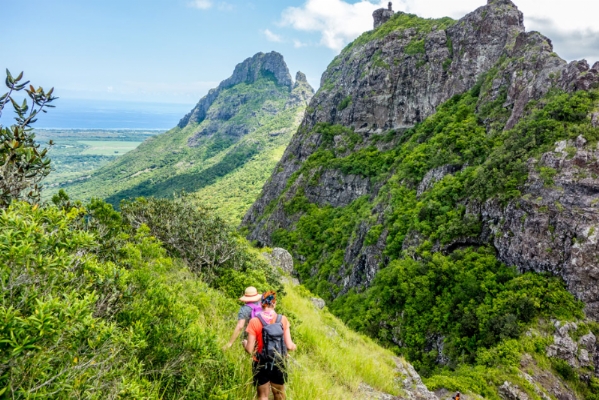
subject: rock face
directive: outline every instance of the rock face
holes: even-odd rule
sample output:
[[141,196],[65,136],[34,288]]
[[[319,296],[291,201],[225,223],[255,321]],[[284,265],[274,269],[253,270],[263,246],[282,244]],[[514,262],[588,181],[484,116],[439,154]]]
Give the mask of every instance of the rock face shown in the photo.
[[[529,177],[521,198],[504,207],[493,201],[487,202],[480,211],[483,219],[493,234],[492,241],[501,260],[508,264],[517,266],[523,271],[548,272],[563,277],[570,292],[586,303],[586,314],[595,320],[599,319],[599,268],[597,264],[599,233],[599,211],[597,207],[599,191],[599,161],[599,147],[587,145],[584,138],[580,137],[576,140],[559,142],[554,151],[544,154],[538,163],[533,160],[529,161]],[[543,167],[550,168],[556,172],[551,182],[544,182],[538,170]]]
[[292,79],[286,64],[281,54],[274,52],[265,54],[259,53],[237,65],[232,76],[220,83],[218,87],[210,90],[208,94],[200,100],[196,107],[179,122],[178,126],[182,128],[186,127],[189,123],[200,123],[205,119],[208,111],[221,92],[225,89],[232,87],[241,83],[253,83],[260,77],[266,75],[272,75],[279,85],[286,86],[291,90],[293,84]]
[[576,341],[572,339],[571,334],[575,333],[578,327],[576,323],[563,323],[559,321],[555,321],[554,325],[556,330],[554,336],[554,343],[547,348],[547,357],[556,357],[565,361],[573,368],[587,367],[591,366],[595,368],[596,359],[599,354],[597,350],[597,340],[595,335],[591,331],[582,336]]
[[291,255],[287,250],[280,248],[274,248],[271,253],[266,253],[266,252],[262,254],[269,262],[273,266],[282,270],[286,273],[292,275],[294,271],[293,259]]
[[381,25],[388,21],[394,14],[393,10],[392,9],[392,3],[390,2],[387,9],[382,8],[380,9],[375,10],[373,14],[374,24],[374,29],[378,28]]
[[[332,168],[309,174],[299,171],[326,139],[315,127],[322,123],[347,127],[360,136],[363,144],[355,146],[354,152],[374,145],[381,152],[395,144],[379,140],[386,131],[403,132],[435,113],[438,106],[455,96],[474,88],[482,76],[492,77],[478,103],[501,102],[506,113],[505,130],[513,127],[523,116],[529,103],[545,96],[552,87],[569,92],[594,88],[599,84],[599,62],[591,68],[585,60],[568,63],[554,53],[551,40],[537,32],[526,32],[522,14],[510,0],[489,0],[487,4],[457,21],[447,19],[414,21],[414,16],[398,12],[378,29],[363,35],[341,52],[322,76],[321,88],[311,101],[301,125],[260,196],[245,216],[242,225],[248,232],[248,238],[266,245],[272,245],[274,232],[293,230],[301,215],[290,215],[283,206],[300,193],[317,206],[343,207],[361,197],[376,198],[386,181],[348,173]],[[589,316],[599,320],[599,272],[595,261],[599,255],[597,240],[599,225],[595,198],[599,193],[597,149],[578,142],[563,145],[571,152],[552,152],[543,156],[538,166],[532,163],[523,198],[506,206],[491,201],[483,205],[468,204],[473,213],[479,216],[486,234],[469,244],[493,243],[501,260],[524,271],[551,272],[564,278],[570,291],[586,302]],[[340,271],[344,278],[333,282],[341,287],[341,295],[356,286],[369,285],[377,272],[387,262],[383,255],[388,231],[384,228],[377,243],[366,243],[367,232],[376,224],[384,224],[385,204],[380,204],[372,210],[370,222],[363,222],[351,236]],[[428,172],[417,188],[418,196],[447,175],[454,173],[464,166],[447,165]],[[547,187],[537,173],[539,166],[549,166],[556,169],[555,184]],[[338,153],[349,154],[348,145],[335,137],[333,146]],[[414,232],[405,239],[404,249],[419,241],[418,233]],[[591,117],[595,125],[599,125],[597,113]]]
[[314,94],[314,91],[307,81],[306,75],[299,70],[296,75],[296,79],[291,92],[291,96],[285,106],[286,109],[301,106],[307,106]]

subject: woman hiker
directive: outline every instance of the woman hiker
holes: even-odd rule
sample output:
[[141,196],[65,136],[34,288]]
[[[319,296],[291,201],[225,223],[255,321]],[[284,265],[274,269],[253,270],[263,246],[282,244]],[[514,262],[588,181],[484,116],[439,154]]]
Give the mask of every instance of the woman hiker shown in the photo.
[[257,388],[258,400],[267,400],[271,388],[275,400],[285,400],[285,384],[287,377],[285,366],[285,359],[288,351],[295,351],[297,347],[291,338],[289,321],[285,316],[277,314],[274,309],[276,305],[276,293],[270,290],[262,295],[261,303],[263,310],[257,317],[251,319],[246,330],[249,339],[242,341],[246,351],[253,356],[253,380]]
[[244,294],[239,300],[244,302],[238,313],[238,323],[228,343],[223,348],[224,351],[230,348],[244,329],[246,324],[260,312],[262,311],[261,300],[262,296],[255,287],[247,287]]

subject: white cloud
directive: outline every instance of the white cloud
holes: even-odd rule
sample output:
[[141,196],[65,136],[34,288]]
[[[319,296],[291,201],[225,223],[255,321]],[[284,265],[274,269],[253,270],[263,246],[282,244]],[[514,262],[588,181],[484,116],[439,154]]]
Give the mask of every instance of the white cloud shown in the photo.
[[189,3],[189,5],[192,7],[205,10],[210,8],[214,5],[213,4],[211,0],[194,0]]
[[382,0],[376,4],[363,0],[357,3],[351,4],[341,0],[308,0],[303,7],[289,7],[283,11],[281,24],[301,31],[316,32],[321,34],[320,44],[335,50],[340,50],[350,41],[365,31],[372,28],[372,12],[386,4],[387,0]]
[[[512,0],[524,14],[527,30],[538,30],[553,40],[557,53],[569,60],[586,57],[596,60],[599,56],[599,30],[596,23],[596,16],[599,12],[599,2],[592,0],[569,0],[567,6],[560,0],[543,0],[541,7],[538,0]],[[320,36],[320,44],[338,52],[348,43],[365,31],[372,29],[372,13],[375,9],[387,6],[388,0],[362,0],[352,3],[342,0],[306,0],[301,7],[287,7],[282,14],[280,25],[300,31],[316,33]],[[394,10],[413,13],[426,18],[436,18],[447,16],[457,19],[481,6],[487,5],[487,0],[462,0],[458,1],[436,0],[393,0]]]
[[293,43],[295,48],[300,48],[308,46],[308,43],[305,43],[297,39],[293,39]]
[[267,29],[261,32],[265,35],[267,40],[271,42],[279,42],[277,43],[283,42],[283,38],[281,36],[274,33]]

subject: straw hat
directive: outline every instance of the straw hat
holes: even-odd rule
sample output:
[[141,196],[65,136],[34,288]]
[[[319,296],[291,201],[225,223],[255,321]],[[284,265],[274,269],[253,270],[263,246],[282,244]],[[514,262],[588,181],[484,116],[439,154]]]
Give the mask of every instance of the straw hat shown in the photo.
[[238,300],[245,302],[256,302],[260,300],[262,295],[262,294],[258,293],[257,289],[254,287],[249,287],[245,289],[245,294]]

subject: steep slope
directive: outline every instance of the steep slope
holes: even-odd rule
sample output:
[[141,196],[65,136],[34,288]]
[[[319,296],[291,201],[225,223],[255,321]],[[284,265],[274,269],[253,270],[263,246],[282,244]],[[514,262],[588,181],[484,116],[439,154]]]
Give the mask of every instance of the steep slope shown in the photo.
[[[298,276],[311,289],[328,301],[332,310],[353,326],[397,348],[434,384],[453,369],[458,375],[453,385],[496,399],[505,378],[535,398],[540,395],[518,373],[520,358],[533,357],[546,375],[554,364],[556,376],[563,373],[555,352],[547,359],[554,329],[542,321],[583,319],[581,299],[587,318],[599,319],[596,263],[599,253],[596,243],[597,197],[596,147],[598,139],[599,63],[591,69],[585,60],[568,63],[554,53],[550,40],[537,32],[525,32],[522,14],[510,0],[489,0],[487,4],[456,22],[450,19],[428,20],[401,13],[353,42],[331,63],[301,125],[259,198],[244,218],[242,226],[251,241],[288,248],[295,257]],[[592,389],[596,378],[576,361],[568,364],[573,376],[587,383],[564,389],[571,397]],[[538,331],[537,344],[525,344],[522,334],[528,330]],[[480,382],[486,375],[495,377],[486,392]],[[537,389],[558,397],[546,381]]]
[[210,91],[189,114],[185,116],[175,128],[161,135],[151,138],[137,148],[108,166],[96,172],[88,181],[64,187],[73,197],[81,198],[102,197],[116,206],[123,199],[141,196],[171,196],[175,191],[202,192],[202,198],[209,204],[218,208],[226,205],[223,213],[238,219],[256,197],[263,182],[267,179],[300,121],[306,106],[313,93],[303,74],[299,71],[294,84],[282,56],[274,52],[266,54],[260,53],[238,65],[232,76]]
[[[2,320],[0,324],[0,361],[3,373],[0,377],[0,395],[16,399],[34,398],[72,398],[217,399],[252,399],[255,390],[251,384],[251,358],[237,345],[226,353],[221,350],[236,323],[238,302],[223,293],[231,291],[237,293],[244,283],[232,278],[220,291],[206,284],[181,260],[168,257],[167,252],[145,227],[135,230],[107,205],[97,201],[87,207],[60,209],[53,206],[40,207],[16,202],[0,213],[0,275],[7,290],[0,292]],[[318,309],[311,301],[311,294],[304,288],[288,284],[278,308],[289,317],[298,351],[291,356],[289,392],[294,399],[376,399],[400,395],[404,398],[421,398],[428,393],[409,365],[372,341],[351,331],[327,311]],[[241,246],[239,256],[251,258],[251,268],[271,268],[258,253],[247,246]]]

